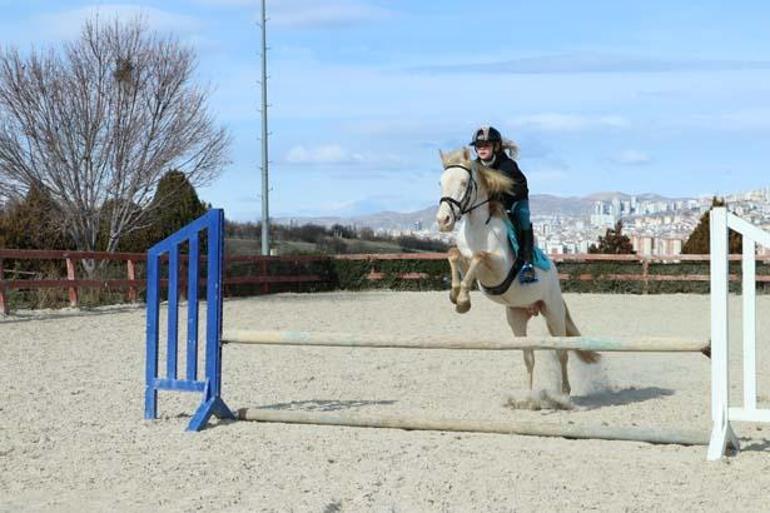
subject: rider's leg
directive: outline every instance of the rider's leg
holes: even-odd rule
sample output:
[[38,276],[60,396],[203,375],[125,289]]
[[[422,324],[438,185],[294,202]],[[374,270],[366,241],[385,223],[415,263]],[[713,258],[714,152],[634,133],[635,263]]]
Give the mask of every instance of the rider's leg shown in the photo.
[[533,253],[534,249],[534,235],[529,212],[528,200],[520,200],[514,206],[512,210],[513,221],[518,229],[520,236],[519,240],[520,246],[520,256],[524,262],[522,269],[519,274],[519,279],[521,283],[531,283],[537,281],[535,270],[533,265],[534,257]]

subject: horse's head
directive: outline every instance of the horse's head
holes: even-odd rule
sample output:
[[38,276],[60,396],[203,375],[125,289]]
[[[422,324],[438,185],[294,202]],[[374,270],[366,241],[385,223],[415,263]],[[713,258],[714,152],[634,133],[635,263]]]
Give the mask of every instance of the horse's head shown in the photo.
[[444,170],[441,177],[440,184],[442,194],[436,216],[437,225],[440,231],[447,232],[452,231],[456,223],[461,219],[463,215],[487,204],[491,215],[501,215],[502,209],[497,201],[490,202],[489,195],[507,191],[511,189],[513,184],[512,180],[502,174],[478,164],[472,158],[468,148],[462,148],[446,154],[439,152]]
[[436,220],[440,231],[445,232],[451,231],[473,201],[474,192],[478,193],[474,176],[474,163],[467,148],[463,148],[446,154],[439,152],[444,170],[440,179],[441,197],[438,210],[436,216]]

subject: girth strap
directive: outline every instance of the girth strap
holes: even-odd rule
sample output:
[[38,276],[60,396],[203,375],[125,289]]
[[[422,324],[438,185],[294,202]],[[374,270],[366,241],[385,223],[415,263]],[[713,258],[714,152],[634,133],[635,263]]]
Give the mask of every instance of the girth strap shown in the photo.
[[516,258],[506,278],[499,285],[492,287],[486,287],[479,281],[480,288],[488,295],[502,295],[509,289],[515,277],[524,265],[524,261],[520,258]]

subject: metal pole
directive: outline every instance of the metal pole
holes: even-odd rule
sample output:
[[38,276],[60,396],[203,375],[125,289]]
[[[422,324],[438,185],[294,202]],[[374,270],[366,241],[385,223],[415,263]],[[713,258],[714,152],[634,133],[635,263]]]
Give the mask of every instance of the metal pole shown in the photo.
[[269,192],[268,177],[268,142],[267,111],[267,65],[266,10],[266,0],[261,0],[261,7],[262,49],[262,76],[261,80],[262,98],[262,209],[262,218],[261,249],[262,255],[269,255],[270,242],[269,239],[269,209],[268,196]]

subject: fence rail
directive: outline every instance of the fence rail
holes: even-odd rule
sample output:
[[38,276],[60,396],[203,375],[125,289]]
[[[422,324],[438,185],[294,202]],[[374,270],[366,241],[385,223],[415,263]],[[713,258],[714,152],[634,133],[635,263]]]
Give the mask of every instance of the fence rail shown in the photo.
[[[128,302],[136,302],[145,284],[145,276],[138,276],[137,265],[146,265],[146,255],[142,253],[117,253],[96,252],[0,249],[0,312],[6,314],[10,311],[9,292],[13,290],[52,289],[67,289],[70,306],[78,306],[80,289],[94,289],[125,290]],[[269,293],[272,284],[301,284],[322,283],[329,278],[317,273],[270,274],[270,265],[283,264],[292,264],[296,265],[334,260],[367,262],[372,265],[365,276],[368,281],[378,281],[386,278],[386,274],[376,269],[379,262],[400,261],[434,261],[447,259],[445,253],[398,253],[389,254],[307,255],[269,256],[253,255],[238,255],[225,258],[225,285],[260,285],[262,293]],[[650,265],[658,263],[706,263],[710,261],[709,255],[648,256],[632,255],[577,254],[554,254],[549,256],[556,263],[585,263],[598,262],[635,263],[641,265],[641,273],[570,274],[559,273],[560,280],[590,281],[594,280],[640,282],[646,287],[651,282],[691,281],[706,282],[710,279],[709,274],[666,274],[649,272]],[[118,262],[125,262],[125,278],[96,279],[79,277],[77,271],[78,263],[84,260]],[[6,268],[9,262],[49,261],[63,262],[66,269],[66,278],[39,278],[38,273]],[[227,276],[228,266],[255,264],[255,274],[247,276]],[[423,280],[429,276],[424,272],[400,272],[395,275],[399,280]],[[757,282],[770,283],[770,276],[757,275]],[[757,256],[756,261],[770,264],[770,256]],[[187,255],[178,255],[182,268],[187,266]],[[740,276],[731,273],[730,280],[736,282],[740,281]],[[730,255],[730,261],[740,261],[741,255]],[[186,273],[182,271],[180,283],[185,284]],[[186,292],[186,287],[181,286],[182,295]],[[167,287],[167,280],[162,280],[161,284]]]

